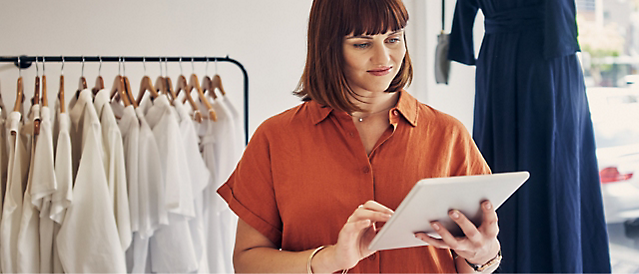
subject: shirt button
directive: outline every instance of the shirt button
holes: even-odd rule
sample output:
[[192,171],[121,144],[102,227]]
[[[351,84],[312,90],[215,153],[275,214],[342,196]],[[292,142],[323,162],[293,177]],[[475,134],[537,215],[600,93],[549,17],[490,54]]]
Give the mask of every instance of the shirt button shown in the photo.
[[371,260],[375,260],[377,256],[377,253],[373,253],[373,254],[369,256],[370,261]]
[[394,110],[393,113],[395,116],[399,115],[399,111],[398,110]]
[[353,132],[349,132],[349,136],[352,137],[354,137],[354,133]]
[[364,172],[362,173],[368,174],[370,172],[370,168],[368,167],[364,167],[362,171]]

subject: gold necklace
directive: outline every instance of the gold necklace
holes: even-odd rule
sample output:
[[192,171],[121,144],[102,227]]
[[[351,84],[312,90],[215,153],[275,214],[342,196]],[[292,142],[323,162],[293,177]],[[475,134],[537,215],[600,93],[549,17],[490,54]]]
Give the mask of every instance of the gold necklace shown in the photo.
[[376,112],[370,113],[367,115],[359,117],[355,116],[354,116],[351,114],[348,115],[350,116],[357,119],[359,123],[360,122],[363,122],[365,118],[367,118],[373,115],[384,112],[384,111],[388,111],[394,107],[392,107],[382,110]]

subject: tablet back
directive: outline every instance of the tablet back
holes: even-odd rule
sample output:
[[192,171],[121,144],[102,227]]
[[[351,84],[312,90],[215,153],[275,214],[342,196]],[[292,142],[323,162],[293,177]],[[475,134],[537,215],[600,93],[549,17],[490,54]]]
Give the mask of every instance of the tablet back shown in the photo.
[[368,247],[372,250],[381,250],[402,248],[428,245],[424,242],[414,237],[415,232],[424,232],[436,235],[429,222],[437,220],[455,236],[463,236],[461,230],[450,218],[448,214],[449,210],[456,209],[460,211],[478,226],[481,224],[482,214],[480,203],[485,200],[490,200],[496,209],[500,206],[529,178],[529,172],[523,172],[503,173],[497,174],[424,179],[419,181],[400,204],[391,218],[379,231]]

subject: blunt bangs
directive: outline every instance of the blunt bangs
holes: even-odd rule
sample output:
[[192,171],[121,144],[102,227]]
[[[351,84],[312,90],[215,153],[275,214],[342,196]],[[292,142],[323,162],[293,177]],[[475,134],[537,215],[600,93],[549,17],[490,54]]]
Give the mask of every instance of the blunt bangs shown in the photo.
[[350,0],[346,1],[342,1],[344,5],[342,16],[339,17],[339,31],[341,36],[351,35],[374,35],[383,34],[389,31],[397,31],[405,28],[409,19],[408,13],[404,6],[400,4],[395,0]]

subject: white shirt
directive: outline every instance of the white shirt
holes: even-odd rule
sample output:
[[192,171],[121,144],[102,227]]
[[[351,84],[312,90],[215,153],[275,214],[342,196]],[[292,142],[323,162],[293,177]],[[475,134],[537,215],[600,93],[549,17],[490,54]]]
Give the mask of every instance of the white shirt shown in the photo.
[[183,139],[187,162],[192,183],[193,194],[195,205],[196,217],[190,221],[191,234],[195,250],[199,263],[198,273],[209,273],[208,262],[204,257],[206,249],[206,242],[203,211],[204,190],[208,185],[211,177],[210,173],[205,163],[199,150],[199,138],[195,129],[193,120],[190,116],[185,106],[178,100],[174,100],[173,104],[178,115],[180,130]]
[[152,129],[160,150],[161,166],[165,181],[166,206],[169,212],[169,225],[160,227],[155,233],[151,240],[151,252],[152,272],[192,272],[198,269],[198,260],[190,231],[189,220],[195,217],[195,209],[192,186],[184,145],[175,113],[166,97],[161,96],[155,99],[153,106],[149,108],[146,118]]
[[[7,174],[9,155],[9,149],[6,132],[5,124],[7,113],[3,108],[4,107],[0,100],[0,105],[2,105],[0,108],[0,195],[0,213],[0,219],[2,215],[2,207],[4,199],[4,194],[6,191],[5,187],[6,187]],[[1,269],[1,259],[0,261],[0,271]]]
[[[140,124],[138,151],[138,179],[139,227],[139,231],[134,234],[132,256],[132,262],[129,267],[132,273],[140,273],[151,272],[148,255],[150,244],[150,238],[160,226],[169,224],[168,212],[165,205],[164,182],[164,175],[161,171],[161,165],[159,148],[154,135],[144,116],[145,116],[141,107],[133,110]],[[123,119],[127,115],[123,114]]]
[[53,249],[54,223],[50,216],[52,195],[58,187],[55,175],[54,162],[54,154],[51,111],[48,106],[42,106],[40,110],[40,129],[32,159],[32,178],[30,190],[31,196],[31,202],[39,211],[39,221],[40,255],[40,273],[51,273],[53,270]]
[[90,272],[110,273],[115,272],[126,272],[125,260],[117,228],[103,162],[100,123],[95,109],[92,105],[92,95],[90,90],[83,90],[76,102],[72,101],[69,105],[71,119],[73,123],[72,137],[72,144],[81,142],[81,159],[72,159],[78,162],[78,167],[73,188],[73,204],[67,210],[64,221],[57,237],[57,247],[64,270],[69,273]]
[[119,236],[123,251],[127,250],[131,243],[132,237],[131,222],[125,163],[125,157],[121,133],[113,112],[109,103],[110,99],[109,91],[105,90],[101,90],[95,95],[94,104],[97,113],[100,118],[100,123],[102,127],[102,137],[104,153],[104,167],[106,172],[107,180]]
[[131,232],[138,232],[140,227],[139,212],[139,195],[138,176],[139,154],[138,148],[140,131],[140,124],[134,109],[131,105],[122,110],[121,117],[118,124],[122,137],[124,153],[125,155],[124,160],[126,168],[126,178],[128,189],[129,203],[131,226]]
[[20,135],[21,121],[22,116],[20,112],[11,112],[5,124],[7,131],[7,138],[9,149],[9,157],[7,175],[7,181],[2,218],[0,222],[0,258],[2,262],[2,273],[13,273],[17,272],[18,235],[20,228],[20,224],[22,213],[23,198],[22,187],[26,182],[30,157],[26,147],[26,140]]
[[70,136],[71,122],[68,113],[60,113],[59,100],[56,100],[56,119],[54,119],[54,143],[56,144],[54,148],[55,158],[54,168],[57,185],[56,191],[52,194],[50,211],[49,216],[54,221],[53,234],[53,273],[61,273],[64,271],[60,260],[57,245],[57,236],[61,228],[62,223],[65,218],[67,209],[71,204],[73,196],[72,187],[73,182],[71,142]]
[[226,181],[237,164],[235,161],[237,150],[233,144],[242,139],[235,136],[235,131],[232,113],[217,99],[212,104],[218,117],[218,122],[208,121],[200,129],[205,131],[202,137],[202,152],[207,166],[215,175],[205,193],[205,222],[207,234],[208,260],[210,271],[216,273],[224,273],[233,272],[232,258],[233,250],[233,239],[235,239],[235,230],[237,219],[224,201],[216,192],[217,188]]
[[40,191],[42,190],[34,190],[34,173],[40,172],[34,168],[36,159],[35,155],[35,151],[40,135],[36,135],[34,129],[35,125],[40,122],[40,106],[37,104],[32,106],[30,110],[28,123],[24,125],[20,135],[26,135],[30,139],[31,147],[30,152],[31,156],[28,176],[26,187],[23,198],[22,213],[18,238],[17,266],[16,270],[20,273],[40,273],[40,267],[39,218],[39,212],[32,200],[39,202],[37,207],[41,207],[41,200],[39,196],[32,199],[31,193]]

